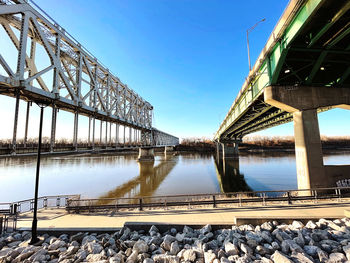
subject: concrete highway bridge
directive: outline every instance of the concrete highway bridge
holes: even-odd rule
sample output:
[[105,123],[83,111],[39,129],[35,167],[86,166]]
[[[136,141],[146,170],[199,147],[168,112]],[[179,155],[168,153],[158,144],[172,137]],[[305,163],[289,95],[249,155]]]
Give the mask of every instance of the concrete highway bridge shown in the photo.
[[[115,138],[113,143],[116,148],[128,145],[153,146],[159,146],[175,145],[179,143],[179,138],[158,130],[152,127],[152,118],[153,106],[125,84],[115,75],[63,28],[32,1],[18,0],[0,0],[0,39],[7,44],[0,47],[0,94],[16,98],[16,105],[14,110],[13,133],[11,148],[12,155],[16,153],[18,129],[19,101],[23,100],[27,102],[24,135],[24,148],[27,142],[30,109],[33,102],[41,106],[48,106],[52,108],[51,128],[50,145],[50,151],[55,152],[57,114],[60,109],[74,113],[73,145],[75,151],[79,151],[79,116],[87,116],[89,120],[88,139],[88,145],[93,150],[99,145],[110,146],[112,142],[112,133]],[[96,120],[100,120],[100,139],[96,138]]]
[[350,109],[350,0],[291,0],[270,36],[255,64],[245,81],[239,93],[215,135],[215,139],[222,150],[225,157],[237,153],[239,143],[245,135],[288,122],[294,121],[296,159],[298,182],[298,189],[305,189],[334,186],[337,180],[350,177],[350,170],[348,166],[324,166],[323,159],[317,113],[335,107]]

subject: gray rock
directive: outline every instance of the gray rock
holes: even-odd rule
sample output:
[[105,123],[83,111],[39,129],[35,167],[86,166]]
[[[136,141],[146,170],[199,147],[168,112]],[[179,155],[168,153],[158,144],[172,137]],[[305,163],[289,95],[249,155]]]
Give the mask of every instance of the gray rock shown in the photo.
[[311,246],[305,245],[307,246],[303,246],[305,247],[303,248],[305,252],[309,255],[313,257],[317,256],[317,252],[320,248],[316,246]]
[[124,263],[124,258],[123,256],[119,254],[115,254],[114,256],[110,257],[109,262],[112,263]]
[[226,242],[224,246],[226,254],[229,256],[233,255],[237,255],[239,252],[239,251],[238,247],[234,244],[233,244],[230,242]]
[[213,263],[214,259],[216,259],[216,255],[214,253],[210,252],[205,252],[204,255],[204,262],[207,263]]
[[173,241],[175,242],[172,242],[170,248],[170,252],[168,252],[172,255],[176,255],[180,250],[180,248],[177,241]]
[[153,225],[152,225],[149,231],[150,232],[148,233],[153,232],[159,233],[159,231],[157,227]]
[[249,246],[244,243],[241,243],[240,248],[245,254],[252,255],[253,251],[252,250]]
[[343,246],[343,251],[344,251],[346,256],[349,261],[350,259],[350,245],[346,245],[348,246]]
[[292,260],[296,263],[313,263],[314,261],[311,257],[306,254],[298,252],[292,252],[291,256]]
[[99,244],[94,242],[90,242],[89,244],[88,242],[87,249],[90,252],[88,253],[95,254],[99,254],[103,249],[103,247]]
[[229,259],[225,257],[221,257],[220,262],[223,263],[231,263],[231,261]]
[[297,221],[295,219],[292,223],[292,227],[295,229],[300,229],[304,227],[304,225],[301,221]]
[[162,248],[168,251],[170,250],[171,244],[173,242],[177,239],[176,238],[170,235],[166,235],[164,238],[163,243],[161,245]]
[[81,250],[77,252],[76,255],[76,259],[80,261],[81,261],[85,260],[88,254],[89,253],[85,250]]
[[154,263],[153,259],[149,258],[145,258],[147,259],[144,259],[142,263]]
[[271,247],[272,246],[274,250],[279,250],[280,248],[280,244],[279,246],[278,242],[274,241],[271,243]]
[[270,222],[266,222],[261,225],[261,229],[271,232],[274,228],[273,224]]
[[317,251],[317,255],[319,259],[320,262],[323,263],[327,262],[329,258],[328,254],[324,251],[322,249],[318,249]]
[[341,263],[346,261],[346,256],[345,258],[344,254],[340,253],[331,253],[329,256],[329,258],[328,263]]
[[93,262],[100,261],[106,258],[103,255],[99,254],[89,254],[86,258],[87,261],[89,262]]
[[184,251],[183,254],[183,259],[186,261],[195,262],[196,258],[196,254],[194,250],[192,249],[188,249]]
[[180,261],[180,259],[176,256],[167,255],[161,254],[163,255],[154,255],[153,257],[153,261],[156,263],[179,263]]
[[177,238],[175,239],[179,242],[182,242],[185,236],[185,234],[179,233],[177,233],[175,238]]
[[271,259],[272,259],[274,263],[293,263],[293,261],[288,258],[288,257],[277,250],[276,250],[272,256],[271,255]]
[[260,234],[261,238],[263,238],[266,242],[271,243],[273,242],[272,236],[271,236],[270,232],[266,231],[262,231]]
[[134,250],[128,257],[126,261],[126,263],[136,263],[138,258],[138,251],[136,250]]
[[207,225],[200,229],[200,233],[203,235],[204,235],[212,231],[212,228],[210,224],[207,224]]
[[71,236],[70,238],[70,242],[75,241],[79,242],[80,243],[81,243],[83,239],[86,234],[81,232],[80,232],[76,234]]
[[133,246],[133,250],[135,250],[139,253],[144,253],[148,252],[149,247],[148,246],[146,242],[142,240],[138,240]]

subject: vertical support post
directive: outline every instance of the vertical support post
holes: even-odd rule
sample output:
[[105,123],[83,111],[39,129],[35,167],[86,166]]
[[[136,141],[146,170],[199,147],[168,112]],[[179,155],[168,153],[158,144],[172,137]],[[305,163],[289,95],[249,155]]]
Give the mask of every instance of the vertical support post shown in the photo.
[[126,133],[125,135],[126,131],[126,127],[124,124],[124,129],[123,138],[123,142],[125,148],[126,138]]
[[77,144],[78,138],[78,125],[79,115],[77,110],[75,111],[74,120],[74,132],[73,141],[73,145],[75,149],[76,152],[78,148],[78,142]]
[[91,127],[91,116],[89,116],[88,129],[88,146],[90,146],[91,140],[90,141]]
[[132,144],[132,127],[129,127],[129,141],[131,147]]
[[105,127],[106,125],[105,130],[105,146],[107,149],[108,141],[108,122],[106,119],[106,123]]
[[[302,111],[298,111],[293,113],[295,141],[296,164],[297,172],[298,189],[320,188],[328,185],[328,179],[325,173],[321,144],[317,114],[317,110],[306,110]],[[309,194],[308,192],[303,194]]]
[[119,141],[119,125],[120,124],[116,123],[116,137],[115,141],[116,147],[118,147]]
[[110,126],[109,137],[109,145],[112,146],[112,122],[110,122]]
[[53,152],[54,150],[55,143],[56,127],[57,113],[57,109],[54,101],[52,108],[52,113],[51,128],[50,145],[50,152]]
[[24,143],[24,147],[26,147],[28,137],[28,133],[29,119],[30,109],[32,102],[28,101],[27,103],[26,116],[25,128]]
[[93,118],[93,122],[92,137],[92,148],[94,151],[95,147],[95,119],[96,119],[94,115]]
[[16,90],[16,97],[15,108],[14,123],[13,130],[12,147],[12,154],[16,154],[17,132],[18,121],[18,117],[20,94],[18,90]]
[[102,145],[102,126],[103,122],[104,121],[100,120],[100,145]]

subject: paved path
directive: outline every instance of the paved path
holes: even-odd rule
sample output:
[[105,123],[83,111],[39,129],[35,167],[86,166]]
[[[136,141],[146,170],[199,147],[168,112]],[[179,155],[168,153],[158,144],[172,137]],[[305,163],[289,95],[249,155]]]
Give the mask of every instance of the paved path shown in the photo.
[[[121,228],[126,222],[172,224],[215,224],[230,225],[235,224],[236,220],[249,219],[254,219],[260,221],[280,219],[340,218],[344,217],[344,210],[350,208],[350,201],[340,203],[325,203],[316,205],[290,206],[267,207],[219,208],[197,209],[165,210],[161,210],[117,212],[116,211],[94,214],[69,214],[63,209],[52,209],[40,210],[38,213],[38,228],[82,228],[86,229],[91,228]],[[18,222],[18,228],[27,228],[31,227],[32,217],[32,213],[25,213],[20,215]]]

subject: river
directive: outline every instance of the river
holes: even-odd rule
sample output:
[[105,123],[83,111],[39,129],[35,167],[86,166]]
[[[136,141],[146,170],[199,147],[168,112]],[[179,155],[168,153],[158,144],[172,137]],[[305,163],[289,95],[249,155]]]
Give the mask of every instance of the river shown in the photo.
[[[295,160],[294,154],[289,153],[273,152],[275,153],[241,154],[239,159],[235,158],[216,161],[212,154],[186,153],[175,155],[171,154],[166,156],[160,153],[156,155],[154,163],[138,163],[134,154],[124,155],[112,155],[108,154],[96,155],[79,155],[42,157],[40,179],[39,196],[50,195],[79,194],[83,197],[90,198],[113,197],[131,197],[187,194],[229,192],[253,190],[285,190],[297,188]],[[22,157],[20,158],[0,158],[0,202],[10,202],[33,198],[36,163],[36,157]],[[324,163],[328,165],[333,164],[350,164],[350,152],[338,152],[324,155]]]

